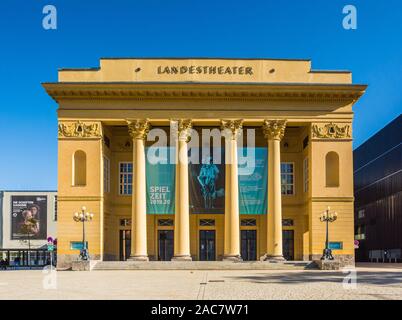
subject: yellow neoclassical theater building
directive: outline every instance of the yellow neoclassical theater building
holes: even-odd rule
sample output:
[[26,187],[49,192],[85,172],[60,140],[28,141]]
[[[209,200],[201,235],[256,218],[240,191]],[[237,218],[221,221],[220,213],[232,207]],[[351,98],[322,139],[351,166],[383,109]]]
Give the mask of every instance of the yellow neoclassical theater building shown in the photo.
[[77,258],[82,238],[82,224],[73,221],[73,215],[84,206],[94,215],[93,220],[86,223],[86,238],[91,258],[107,261],[132,260],[144,261],[165,260],[203,261],[226,260],[312,260],[320,258],[325,247],[326,225],[319,218],[329,205],[332,212],[337,212],[337,220],[329,224],[329,244],[336,259],[345,264],[354,263],[352,135],[353,105],[364,93],[366,86],[352,83],[352,74],[347,71],[312,71],[310,60],[262,59],[173,59],[101,58],[99,68],[58,70],[58,82],[42,84],[58,106],[58,266],[67,267]]

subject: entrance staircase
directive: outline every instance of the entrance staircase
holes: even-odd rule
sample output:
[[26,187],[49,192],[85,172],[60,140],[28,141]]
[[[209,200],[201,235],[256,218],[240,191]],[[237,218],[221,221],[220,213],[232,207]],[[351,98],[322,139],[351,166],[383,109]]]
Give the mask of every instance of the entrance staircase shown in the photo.
[[319,268],[311,261],[296,261],[274,262],[249,261],[241,262],[219,261],[193,261],[189,262],[167,261],[154,261],[146,262],[124,261],[99,261],[93,266],[92,270],[294,270],[317,269]]

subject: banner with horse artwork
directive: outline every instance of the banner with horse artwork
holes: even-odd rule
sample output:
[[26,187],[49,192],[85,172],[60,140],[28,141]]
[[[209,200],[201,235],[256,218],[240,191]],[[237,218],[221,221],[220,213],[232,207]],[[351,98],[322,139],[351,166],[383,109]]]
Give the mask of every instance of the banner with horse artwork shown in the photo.
[[220,157],[213,157],[209,155],[216,154],[216,149],[206,155],[205,150],[200,148],[198,150],[198,163],[190,163],[189,168],[190,205],[190,213],[197,214],[224,214],[225,202],[225,174],[224,153],[224,149],[219,149]]
[[[217,159],[204,154],[199,149],[200,164],[189,163],[190,205],[190,213],[197,214],[224,214],[225,206],[225,176],[224,149],[221,150],[221,159]],[[256,148],[238,148],[239,188],[239,214],[252,214],[261,215],[267,213],[267,205],[268,185],[267,187],[268,157],[267,148]]]

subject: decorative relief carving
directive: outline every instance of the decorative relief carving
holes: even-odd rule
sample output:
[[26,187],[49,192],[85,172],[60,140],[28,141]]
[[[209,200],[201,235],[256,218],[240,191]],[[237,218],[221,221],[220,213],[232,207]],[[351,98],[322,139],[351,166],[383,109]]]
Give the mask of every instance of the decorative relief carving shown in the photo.
[[225,131],[224,132],[224,134],[228,132],[231,136],[231,138],[235,140],[241,133],[243,126],[243,119],[239,119],[237,120],[221,120],[221,130]]
[[74,122],[59,122],[58,129],[58,137],[75,138],[96,138],[101,137],[101,127],[100,123],[88,123],[80,121]]
[[263,126],[263,132],[266,139],[273,140],[281,140],[284,136],[287,121],[285,120],[265,120]]
[[335,139],[347,139],[352,137],[351,134],[351,128],[349,124],[340,125],[330,122],[332,123],[322,124],[313,124],[312,127],[312,138]]
[[127,120],[129,133],[133,140],[134,139],[145,139],[150,129],[150,124],[148,119],[142,119],[140,120]]

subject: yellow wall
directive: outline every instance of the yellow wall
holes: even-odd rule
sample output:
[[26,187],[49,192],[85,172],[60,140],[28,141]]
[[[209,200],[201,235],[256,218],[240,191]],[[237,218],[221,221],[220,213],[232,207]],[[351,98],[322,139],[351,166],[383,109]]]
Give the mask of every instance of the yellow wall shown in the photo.
[[[87,211],[93,213],[95,218],[90,222],[86,223],[86,235],[90,252],[95,257],[101,257],[103,253],[103,194],[102,190],[103,186],[102,175],[102,145],[100,139],[59,139],[58,148],[58,226],[57,234],[58,244],[58,255],[78,255],[78,251],[70,249],[71,241],[82,241],[82,223],[78,223],[73,220],[73,216],[75,212],[81,212],[81,208],[85,206]],[[73,186],[73,163],[74,153],[78,150],[85,151],[87,159],[86,182],[86,186]]]

